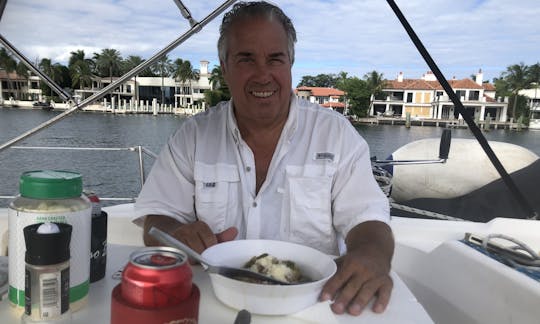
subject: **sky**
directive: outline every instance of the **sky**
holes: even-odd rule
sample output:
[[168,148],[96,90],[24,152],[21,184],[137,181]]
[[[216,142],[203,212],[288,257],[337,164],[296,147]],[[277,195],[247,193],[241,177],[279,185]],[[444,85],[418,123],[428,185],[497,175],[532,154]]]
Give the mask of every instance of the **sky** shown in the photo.
[[[88,58],[106,48],[118,49],[122,56],[137,55],[147,59],[190,31],[190,25],[182,16],[174,0],[49,0],[45,1],[27,0],[9,0],[0,21],[0,34],[33,62],[45,58],[66,65],[71,52],[83,49]],[[303,76],[347,72],[350,77],[363,78],[365,74],[374,70],[382,74],[387,79],[395,79],[400,71],[407,78],[419,78],[430,69],[416,49],[386,0],[273,0],[292,20],[297,32],[296,56],[293,68],[293,86],[297,85]],[[508,66],[521,63],[531,65],[540,61],[540,7],[537,0],[395,0],[397,4],[447,79],[470,77],[481,69],[485,80],[491,81],[505,71]],[[190,60],[196,69],[200,60],[208,60],[211,68],[219,64],[216,47],[222,14],[213,19],[207,17],[225,1],[183,0],[184,4],[189,10],[196,21],[209,21],[199,32],[195,33],[168,54],[172,60],[179,58]]]

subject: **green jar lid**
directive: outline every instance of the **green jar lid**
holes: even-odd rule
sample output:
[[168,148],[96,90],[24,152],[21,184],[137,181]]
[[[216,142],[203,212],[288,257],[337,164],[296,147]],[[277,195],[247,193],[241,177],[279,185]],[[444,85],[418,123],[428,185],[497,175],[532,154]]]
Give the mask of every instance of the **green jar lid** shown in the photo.
[[19,184],[20,186],[19,190],[22,197],[40,199],[62,199],[79,197],[82,192],[82,177],[79,173],[68,171],[48,170],[27,171],[21,175]]

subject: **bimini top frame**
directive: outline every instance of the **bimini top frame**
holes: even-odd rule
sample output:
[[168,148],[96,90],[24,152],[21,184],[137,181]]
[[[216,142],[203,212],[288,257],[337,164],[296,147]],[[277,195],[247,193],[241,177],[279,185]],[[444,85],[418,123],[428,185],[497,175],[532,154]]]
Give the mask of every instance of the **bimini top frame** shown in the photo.
[[[0,152],[22,140],[55,123],[67,116],[95,101],[99,100],[112,91],[120,85],[147,68],[202,29],[206,25],[233,4],[237,0],[227,0],[199,22],[195,21],[189,11],[180,0],[174,0],[181,12],[183,17],[189,21],[191,28],[171,43],[148,59],[137,66],[98,92],[89,97],[79,104],[75,103],[73,107],[26,132],[0,145]],[[66,92],[51,79],[37,68],[19,51],[6,39],[0,33],[0,43],[9,50],[33,72],[36,74],[59,95],[62,99],[67,100],[72,98]],[[6,4],[8,0],[0,0],[0,19]]]

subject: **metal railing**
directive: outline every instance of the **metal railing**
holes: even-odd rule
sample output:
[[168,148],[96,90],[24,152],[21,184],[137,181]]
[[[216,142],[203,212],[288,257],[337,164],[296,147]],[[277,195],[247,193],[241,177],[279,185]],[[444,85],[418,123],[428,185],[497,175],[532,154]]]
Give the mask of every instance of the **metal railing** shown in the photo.
[[[39,146],[12,146],[11,149],[28,150],[57,150],[80,151],[128,151],[137,153],[138,163],[138,170],[140,181],[140,187],[141,189],[146,179],[144,157],[145,155],[156,160],[157,154],[146,148],[141,145],[137,146],[121,148],[115,147],[69,147],[55,146],[51,147]],[[107,201],[128,201],[132,202],[136,199],[133,197],[100,197],[100,200]],[[12,199],[16,196],[0,195],[0,199]]]

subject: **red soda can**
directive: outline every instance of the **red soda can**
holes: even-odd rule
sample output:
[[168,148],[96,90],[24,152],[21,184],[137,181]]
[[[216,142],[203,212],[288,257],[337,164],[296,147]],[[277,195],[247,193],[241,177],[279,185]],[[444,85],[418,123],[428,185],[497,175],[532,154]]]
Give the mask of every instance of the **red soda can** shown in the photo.
[[188,298],[192,292],[192,271],[188,261],[187,255],[182,251],[168,247],[150,247],[133,252],[130,256],[130,260],[123,271],[121,285],[121,290],[123,299],[130,304],[146,308],[158,308],[176,305]]
[[177,249],[166,247],[147,247],[130,254],[130,259],[123,271],[121,283],[117,284],[112,292],[111,301],[111,324],[158,324],[169,323],[198,324],[198,318],[200,294],[199,288],[192,281],[192,272],[187,255]]

